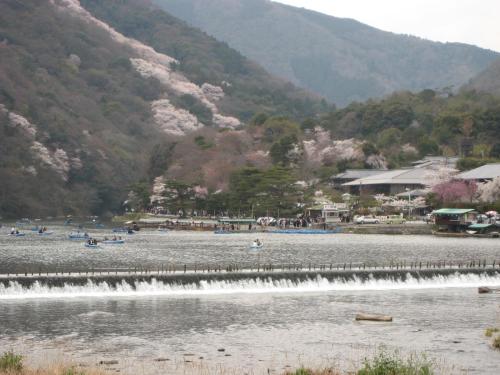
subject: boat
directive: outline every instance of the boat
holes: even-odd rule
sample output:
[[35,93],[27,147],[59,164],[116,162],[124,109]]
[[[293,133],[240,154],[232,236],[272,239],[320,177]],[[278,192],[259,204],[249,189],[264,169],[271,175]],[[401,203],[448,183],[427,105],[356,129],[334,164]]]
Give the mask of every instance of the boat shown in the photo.
[[105,240],[100,243],[107,244],[123,244],[126,242],[123,240]]
[[223,230],[219,229],[214,231],[214,234],[234,234],[238,232],[227,230]]
[[79,232],[75,233],[70,233],[68,236],[69,239],[72,240],[84,240],[90,238],[90,236],[86,233],[82,233]]
[[101,247],[97,244],[95,244],[85,243],[85,247],[90,248],[98,248]]
[[25,233],[18,232],[20,233],[12,233],[8,234],[9,236],[18,237],[24,237],[25,235]]
[[22,218],[22,219],[16,222],[16,227],[21,227],[23,226],[31,223],[31,220],[27,218]]
[[253,241],[249,248],[253,250],[261,249],[263,247],[263,243],[259,241]]
[[42,232],[38,232],[38,235],[41,236],[46,236],[51,235],[55,232],[51,231],[46,231]]

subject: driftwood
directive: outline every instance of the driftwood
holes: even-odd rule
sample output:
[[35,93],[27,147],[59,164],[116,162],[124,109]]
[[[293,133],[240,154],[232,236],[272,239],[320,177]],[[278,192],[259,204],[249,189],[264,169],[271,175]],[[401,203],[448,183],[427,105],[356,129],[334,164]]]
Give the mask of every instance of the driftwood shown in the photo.
[[498,293],[500,292],[500,288],[483,287],[479,287],[478,289],[478,293],[482,294],[489,293]]
[[355,320],[360,321],[360,320],[375,321],[386,322],[390,322],[393,320],[392,316],[376,314],[370,314],[360,313],[356,315]]

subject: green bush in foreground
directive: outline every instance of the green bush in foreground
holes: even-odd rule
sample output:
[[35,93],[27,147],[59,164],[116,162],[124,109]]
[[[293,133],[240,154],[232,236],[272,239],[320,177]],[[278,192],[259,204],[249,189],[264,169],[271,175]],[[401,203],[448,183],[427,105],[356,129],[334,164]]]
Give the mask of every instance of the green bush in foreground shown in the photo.
[[22,362],[23,358],[21,355],[17,355],[12,352],[14,351],[6,351],[0,358],[0,370],[17,371],[21,371],[23,367],[23,366]]
[[493,333],[499,332],[500,330],[499,328],[487,328],[485,331],[485,336],[488,337],[492,337]]
[[500,335],[498,335],[493,339],[492,344],[492,346],[496,349],[500,349]]
[[399,357],[397,352],[391,355],[383,351],[380,351],[377,356],[370,360],[366,359],[363,368],[356,373],[359,375],[430,375],[434,373],[432,367],[432,365],[425,357],[411,356],[406,359],[402,359]]

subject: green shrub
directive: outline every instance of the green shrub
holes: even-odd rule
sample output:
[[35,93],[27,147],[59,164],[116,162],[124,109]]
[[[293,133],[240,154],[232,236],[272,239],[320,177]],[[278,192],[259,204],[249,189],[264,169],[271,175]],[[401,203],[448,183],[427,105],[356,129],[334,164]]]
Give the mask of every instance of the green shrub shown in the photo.
[[493,333],[499,332],[500,330],[499,328],[490,328],[492,327],[485,329],[485,336],[488,337],[492,337]]
[[498,335],[493,339],[492,344],[492,346],[496,349],[500,349],[500,335]]
[[310,375],[312,374],[311,370],[307,369],[303,367],[302,367],[298,369],[291,375]]
[[6,351],[0,358],[0,370],[15,371],[21,371],[23,367],[22,361],[23,359],[24,358],[20,355],[14,354],[14,352],[12,351]]
[[411,356],[405,359],[400,357],[396,351],[394,354],[389,354],[384,351],[380,351],[372,360],[365,359],[363,368],[358,371],[357,375],[430,375],[434,373],[432,367],[432,365],[425,357]]
[[85,373],[80,371],[77,371],[75,368],[71,367],[69,368],[64,370],[64,371],[62,375],[85,375]]

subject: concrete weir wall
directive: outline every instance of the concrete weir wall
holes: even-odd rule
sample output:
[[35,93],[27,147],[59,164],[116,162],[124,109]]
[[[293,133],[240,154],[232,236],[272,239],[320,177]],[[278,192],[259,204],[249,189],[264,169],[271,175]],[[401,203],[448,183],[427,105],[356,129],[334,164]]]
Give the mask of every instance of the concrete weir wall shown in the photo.
[[124,282],[132,286],[137,282],[150,282],[154,280],[173,285],[180,285],[199,284],[203,281],[217,281],[266,280],[288,280],[299,282],[315,279],[319,276],[332,281],[346,281],[356,279],[363,281],[370,279],[383,280],[399,280],[404,281],[409,277],[417,279],[427,279],[439,276],[445,276],[457,274],[482,274],[490,276],[500,276],[500,268],[489,267],[461,268],[402,269],[398,269],[320,270],[310,271],[306,270],[290,271],[250,271],[199,273],[190,272],[182,273],[159,273],[153,272],[145,274],[126,273],[116,274],[85,274],[59,275],[51,274],[47,275],[9,276],[4,275],[0,276],[0,283],[6,287],[15,282],[27,289],[36,283],[51,287],[62,287],[66,285],[84,286],[90,281],[96,284],[104,282],[113,287]]

